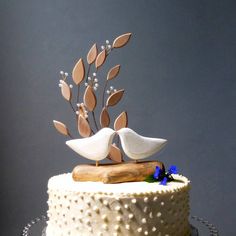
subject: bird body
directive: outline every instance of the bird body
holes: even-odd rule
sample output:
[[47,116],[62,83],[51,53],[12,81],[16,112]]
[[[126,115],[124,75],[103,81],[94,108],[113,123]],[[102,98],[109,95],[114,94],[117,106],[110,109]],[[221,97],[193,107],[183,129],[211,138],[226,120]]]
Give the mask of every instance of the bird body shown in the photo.
[[161,150],[166,144],[168,140],[157,138],[155,138],[145,137],[138,134],[136,132],[129,128],[123,128],[117,131],[117,132],[121,140],[121,144],[123,149],[125,153],[129,158],[137,160],[141,159],[146,158]]
[[99,161],[106,158],[109,153],[113,138],[116,133],[113,129],[109,128],[103,128],[94,135],[90,137],[79,139],[74,139],[67,141],[66,142],[66,146],[67,145],[73,150],[80,155],[88,159],[96,161]]

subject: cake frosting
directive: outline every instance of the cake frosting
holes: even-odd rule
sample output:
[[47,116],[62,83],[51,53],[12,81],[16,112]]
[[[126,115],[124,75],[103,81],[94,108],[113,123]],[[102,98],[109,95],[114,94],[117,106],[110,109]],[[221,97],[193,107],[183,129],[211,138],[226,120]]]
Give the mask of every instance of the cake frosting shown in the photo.
[[176,181],[170,182],[164,186],[157,183],[137,182],[131,182],[116,184],[105,184],[101,182],[75,182],[72,178],[71,173],[55,176],[49,179],[48,186],[48,193],[49,197],[48,202],[48,223],[46,234],[48,236],[90,236],[94,235],[101,236],[134,236],[138,235],[165,236],[190,236],[190,226],[188,221],[189,211],[189,181],[186,177],[179,175],[173,175]]

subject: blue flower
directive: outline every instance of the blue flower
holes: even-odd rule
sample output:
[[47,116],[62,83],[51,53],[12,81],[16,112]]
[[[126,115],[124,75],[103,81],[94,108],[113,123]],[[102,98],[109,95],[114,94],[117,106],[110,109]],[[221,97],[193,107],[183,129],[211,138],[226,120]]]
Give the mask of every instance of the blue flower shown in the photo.
[[171,174],[169,175],[173,174],[177,174],[178,172],[177,167],[173,165],[171,165],[168,171],[168,174]]
[[155,173],[153,175],[154,178],[157,179],[159,178],[161,173],[162,173],[162,171],[159,166],[156,166]]
[[167,179],[168,181],[167,177],[164,177],[160,183],[160,185],[167,185]]

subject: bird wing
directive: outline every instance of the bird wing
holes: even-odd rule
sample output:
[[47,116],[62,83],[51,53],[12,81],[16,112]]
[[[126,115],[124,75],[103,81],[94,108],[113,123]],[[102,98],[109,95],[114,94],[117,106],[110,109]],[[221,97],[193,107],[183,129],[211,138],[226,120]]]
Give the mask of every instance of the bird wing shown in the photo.
[[109,130],[103,130],[103,132],[101,132],[102,130],[90,137],[86,138],[69,140],[66,143],[70,148],[82,156],[88,159],[92,160],[96,160],[96,161],[104,159],[108,155],[110,148],[115,132],[105,132]]
[[132,157],[130,158],[138,159],[145,158],[152,155],[157,152],[164,147],[167,141],[168,140],[163,139],[147,137],[142,136],[138,134],[132,130],[128,128],[124,128],[127,130],[122,130],[123,134],[121,139],[122,141],[122,145],[123,149],[127,156]]

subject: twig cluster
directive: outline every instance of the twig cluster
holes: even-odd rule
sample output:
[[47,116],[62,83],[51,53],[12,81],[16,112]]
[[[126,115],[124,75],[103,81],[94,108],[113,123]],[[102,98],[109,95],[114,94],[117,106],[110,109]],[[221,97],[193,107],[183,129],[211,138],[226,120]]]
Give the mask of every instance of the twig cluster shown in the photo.
[[[91,47],[87,55],[87,70],[86,70],[84,61],[81,57],[73,68],[72,75],[72,80],[77,87],[76,98],[76,104],[74,105],[72,101],[73,93],[72,94],[73,85],[68,83],[69,73],[61,71],[60,73],[61,77],[59,85],[63,97],[69,104],[76,117],[76,126],[81,137],[86,138],[96,133],[102,128],[110,126],[110,121],[109,108],[115,106],[122,98],[124,93],[124,89],[117,90],[112,86],[108,87],[109,82],[118,76],[120,69],[120,65],[116,65],[108,71],[106,80],[102,92],[101,102],[102,106],[100,114],[100,118],[99,123],[96,119],[95,112],[95,108],[97,108],[97,98],[96,91],[100,88],[99,84],[99,80],[97,75],[100,69],[110,54],[115,49],[120,48],[126,45],[131,37],[131,33],[127,33],[119,36],[113,41],[112,46],[107,39],[106,42],[106,46],[101,46],[101,50],[99,51],[96,43]],[[114,143],[113,142],[108,158],[116,162],[120,162],[123,161],[123,156],[118,144]],[[114,129],[118,130],[128,125],[128,119],[127,112],[123,111],[116,119],[114,123]],[[58,132],[71,138],[74,138],[65,124],[59,121],[54,120],[53,123]],[[83,95],[80,91],[82,83],[86,86]],[[94,71],[92,74],[91,72],[92,65],[94,67]],[[92,122],[95,129],[92,128]]]

